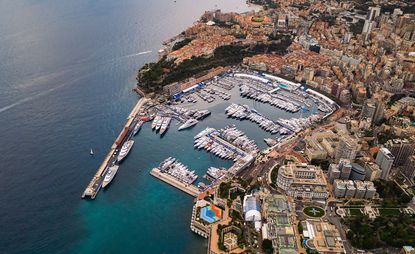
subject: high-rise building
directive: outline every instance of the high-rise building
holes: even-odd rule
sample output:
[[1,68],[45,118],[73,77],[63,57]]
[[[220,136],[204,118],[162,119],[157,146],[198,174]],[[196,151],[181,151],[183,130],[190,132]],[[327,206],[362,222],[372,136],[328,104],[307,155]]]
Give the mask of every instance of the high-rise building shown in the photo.
[[366,171],[365,170],[363,167],[356,163],[351,163],[352,169],[351,167],[351,172],[349,178],[349,179],[354,180],[361,180],[361,181],[365,180]]
[[337,198],[341,198],[345,197],[346,191],[346,185],[344,181],[339,179],[335,179],[333,185],[334,192],[334,196]]
[[407,177],[410,179],[414,179],[415,177],[415,155],[412,155],[406,162],[403,169],[402,173]]
[[335,157],[335,162],[339,162],[341,158],[342,159],[347,159],[351,161],[355,159],[357,152],[359,149],[359,145],[357,141],[353,138],[349,136],[342,136],[337,147]]
[[367,16],[365,20],[364,26],[362,32],[363,33],[370,33],[372,30],[375,25],[376,27],[375,18],[378,17],[380,14],[380,7],[369,7],[369,11]]
[[380,167],[381,171],[381,176],[380,178],[385,180],[388,179],[389,174],[395,159],[395,158],[393,155],[387,148],[383,147],[379,150],[379,151],[376,157],[376,164]]
[[345,199],[346,198],[352,198],[354,197],[356,192],[356,188],[354,184],[354,181],[350,180],[349,181],[345,181],[346,187]]
[[356,188],[355,198],[360,198],[360,199],[365,197],[366,191],[366,186],[363,181],[357,180],[355,181],[354,181]]
[[386,148],[392,153],[395,158],[393,165],[396,166],[400,166],[404,165],[407,160],[414,154],[415,148],[415,144],[413,140],[405,139],[392,139],[394,140],[389,140],[386,144]]
[[373,124],[377,123],[382,119],[384,112],[384,107],[382,102],[373,100],[367,100],[363,105],[362,110],[360,116],[363,120],[365,118],[370,120],[370,123]]

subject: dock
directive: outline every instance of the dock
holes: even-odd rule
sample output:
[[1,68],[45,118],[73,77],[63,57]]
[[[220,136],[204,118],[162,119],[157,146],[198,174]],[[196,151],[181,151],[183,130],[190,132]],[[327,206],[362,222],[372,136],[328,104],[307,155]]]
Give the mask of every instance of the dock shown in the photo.
[[113,160],[113,156],[115,153],[117,148],[121,143],[127,135],[131,128],[130,128],[137,114],[143,105],[150,100],[142,96],[138,101],[127,118],[127,121],[122,130],[113,144],[110,150],[107,155],[95,174],[86,188],[81,197],[86,198],[87,197],[91,199],[95,199],[98,193],[101,188],[103,179],[105,175],[107,167]]
[[167,174],[162,172],[159,168],[153,168],[150,173],[153,176],[157,178],[186,193],[194,197],[197,197],[200,193],[197,187],[191,184],[186,184],[179,181],[173,177]]

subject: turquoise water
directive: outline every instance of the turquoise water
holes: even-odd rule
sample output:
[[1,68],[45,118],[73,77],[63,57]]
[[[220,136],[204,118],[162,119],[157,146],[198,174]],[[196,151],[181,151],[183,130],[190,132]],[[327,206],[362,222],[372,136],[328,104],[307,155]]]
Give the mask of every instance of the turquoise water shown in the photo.
[[[135,84],[135,73],[140,66],[155,59],[163,41],[181,32],[206,10],[220,7],[226,11],[244,11],[248,9],[243,1],[235,0],[220,1],[164,0],[123,0],[119,1],[101,0],[1,0],[0,5],[0,234],[0,253],[127,253],[204,253],[205,241],[189,231],[189,221],[191,198],[151,178],[147,171],[163,157],[171,154],[171,150],[178,154],[187,152],[184,148],[174,149],[179,140],[187,138],[185,134],[166,135],[163,143],[145,127],[140,134],[138,143],[107,192],[102,192],[95,201],[80,200],[80,196],[107,152],[123,125],[126,117],[137,100],[137,96],[131,91]],[[201,160],[191,165],[201,169],[217,159],[201,155]],[[88,151],[92,146],[96,156],[91,158]],[[190,164],[192,157],[190,156],[182,161]],[[215,162],[227,166],[228,162]],[[152,51],[146,54],[138,53]]]
[[[193,149],[193,136],[207,126],[219,128],[234,122],[264,149],[263,137],[271,136],[250,122],[227,119],[223,108],[236,99],[236,95],[228,102],[193,105],[201,108],[208,108],[214,113],[191,130],[178,132],[174,123],[163,138],[152,132],[149,125],[145,125],[135,139],[136,143],[131,153],[121,166],[116,177],[108,190],[101,191],[94,201],[81,200],[80,196],[120,131],[138,97],[131,91],[135,84],[135,73],[144,63],[156,59],[156,53],[163,41],[185,29],[207,9],[221,8],[227,11],[248,11],[244,1],[234,0],[221,1],[217,0],[196,1],[188,0],[166,1],[123,0],[119,1],[101,0],[2,0],[0,6],[0,107],[0,253],[206,253],[206,241],[189,230],[192,197],[150,176],[149,171],[167,157],[174,156],[202,176],[209,166],[229,167],[232,162],[222,160],[206,152]],[[293,116],[268,105],[241,99],[237,101],[254,107],[271,118]],[[93,158],[89,156],[91,146],[96,154]]]

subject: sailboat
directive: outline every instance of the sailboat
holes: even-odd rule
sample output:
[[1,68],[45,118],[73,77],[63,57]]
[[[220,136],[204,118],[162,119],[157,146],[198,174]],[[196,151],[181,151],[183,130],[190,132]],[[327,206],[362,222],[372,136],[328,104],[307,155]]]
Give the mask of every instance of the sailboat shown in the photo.
[[94,154],[93,150],[92,149],[91,147],[90,151],[90,155],[93,156]]

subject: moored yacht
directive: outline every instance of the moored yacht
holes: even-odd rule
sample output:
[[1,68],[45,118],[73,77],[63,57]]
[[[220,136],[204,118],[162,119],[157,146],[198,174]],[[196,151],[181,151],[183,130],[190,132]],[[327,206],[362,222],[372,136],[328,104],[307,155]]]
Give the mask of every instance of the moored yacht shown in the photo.
[[191,118],[188,120],[178,128],[179,131],[185,129],[189,128],[197,124],[198,122],[198,120]]
[[121,161],[127,156],[131,149],[134,143],[134,140],[129,140],[125,142],[122,147],[118,155],[117,160],[119,162]]
[[105,175],[104,179],[102,183],[102,187],[104,188],[112,181],[116,174],[118,170],[119,166],[118,165],[114,165],[110,167],[109,167]]

